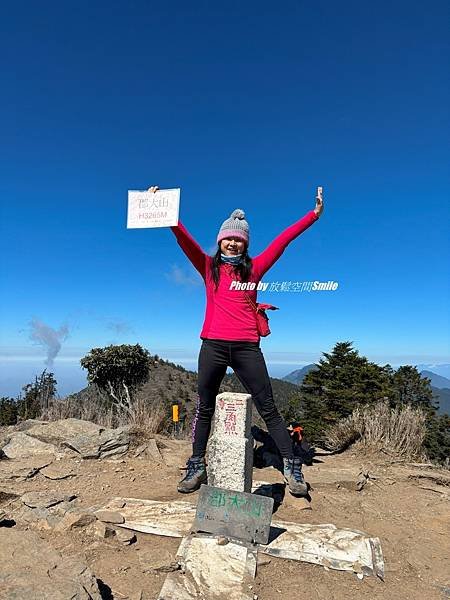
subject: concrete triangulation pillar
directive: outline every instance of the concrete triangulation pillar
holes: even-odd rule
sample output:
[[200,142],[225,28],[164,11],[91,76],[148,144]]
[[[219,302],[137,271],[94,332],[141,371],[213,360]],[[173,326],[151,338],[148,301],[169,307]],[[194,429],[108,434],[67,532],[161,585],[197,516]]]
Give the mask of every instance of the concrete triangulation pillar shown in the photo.
[[253,451],[253,439],[251,435],[252,407],[252,396],[248,394],[226,392],[218,395],[216,399],[216,406],[213,425],[213,431],[209,442],[207,460],[208,484],[214,486],[242,492],[251,492],[252,486]]

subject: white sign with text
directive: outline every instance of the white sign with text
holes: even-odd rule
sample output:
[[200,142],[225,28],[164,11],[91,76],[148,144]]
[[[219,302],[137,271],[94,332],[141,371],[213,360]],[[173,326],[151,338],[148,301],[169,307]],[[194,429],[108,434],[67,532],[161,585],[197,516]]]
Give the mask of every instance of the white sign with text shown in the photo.
[[178,223],[180,195],[180,188],[164,189],[155,192],[132,190],[128,191],[128,203],[127,228],[150,228],[176,226]]

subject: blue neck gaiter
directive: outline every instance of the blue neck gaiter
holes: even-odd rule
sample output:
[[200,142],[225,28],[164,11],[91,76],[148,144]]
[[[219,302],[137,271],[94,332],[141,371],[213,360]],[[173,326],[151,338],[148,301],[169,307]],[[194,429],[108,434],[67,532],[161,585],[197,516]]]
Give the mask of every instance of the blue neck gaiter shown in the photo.
[[233,256],[227,256],[221,253],[221,261],[225,263],[235,265],[239,264],[240,260],[241,260],[242,254],[237,255]]

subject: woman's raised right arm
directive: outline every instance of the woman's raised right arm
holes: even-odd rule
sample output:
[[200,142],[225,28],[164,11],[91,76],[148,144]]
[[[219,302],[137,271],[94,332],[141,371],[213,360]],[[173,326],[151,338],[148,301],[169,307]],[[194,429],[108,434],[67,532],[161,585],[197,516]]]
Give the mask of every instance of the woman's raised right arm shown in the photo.
[[182,223],[179,221],[177,226],[171,226],[170,228],[174,234],[181,248],[193,265],[199,272],[203,279],[205,279],[206,265],[207,256]]
[[[174,234],[181,248],[193,265],[199,272],[203,279],[205,279],[206,273],[206,261],[208,257],[181,222],[180,220],[177,226],[171,226],[170,228]],[[154,193],[158,191],[159,187],[157,186],[151,186],[148,191]]]

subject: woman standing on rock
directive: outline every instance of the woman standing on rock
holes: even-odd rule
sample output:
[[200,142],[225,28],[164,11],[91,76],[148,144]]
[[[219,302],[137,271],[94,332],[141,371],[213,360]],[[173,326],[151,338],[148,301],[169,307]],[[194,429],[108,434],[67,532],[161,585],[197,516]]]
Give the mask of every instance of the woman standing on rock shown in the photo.
[[[248,255],[249,237],[249,226],[242,210],[236,209],[220,228],[217,238],[217,253],[212,257],[206,254],[192,237],[181,222],[171,228],[181,248],[203,278],[206,288],[207,301],[205,318],[200,336],[202,340],[198,363],[198,404],[192,431],[193,453],[187,464],[186,475],[178,485],[178,491],[182,493],[194,492],[207,480],[205,457],[206,449],[219,388],[228,366],[232,368],[246,390],[252,397],[256,407],[283,457],[285,478],[292,495],[307,496],[307,486],[303,477],[300,458],[294,456],[291,438],[284,422],[275,405],[271,385],[261,348],[254,307],[257,294],[256,289],[246,291],[230,289],[233,281],[252,282],[257,284],[283,253],[287,245],[317,220],[323,211],[322,189],[318,187],[315,208],[276,237],[264,251],[253,259]],[[159,187],[151,187],[150,192],[156,192]]]

